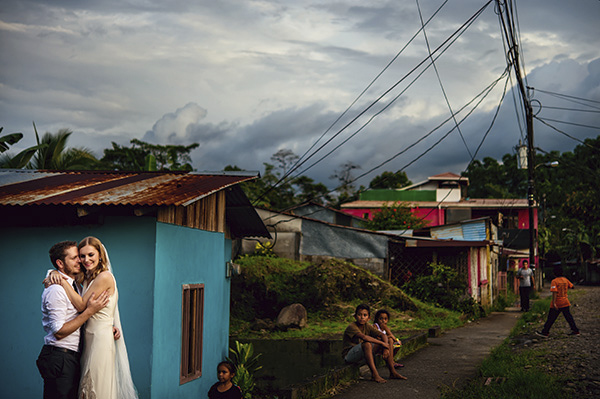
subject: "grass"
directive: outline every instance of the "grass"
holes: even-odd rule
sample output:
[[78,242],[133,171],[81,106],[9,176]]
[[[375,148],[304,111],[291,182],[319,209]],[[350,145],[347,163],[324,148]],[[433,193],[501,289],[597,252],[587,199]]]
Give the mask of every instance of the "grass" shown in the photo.
[[[468,399],[472,398],[485,399],[493,399],[497,398],[510,399],[524,398],[535,399],[566,399],[565,393],[562,389],[564,382],[559,378],[543,373],[538,366],[544,361],[546,352],[534,349],[515,350],[511,344],[511,338],[526,334],[530,334],[540,326],[540,322],[544,320],[550,303],[550,298],[536,300],[533,304],[530,311],[523,314],[513,329],[509,338],[491,352],[490,356],[484,360],[479,370],[480,378],[473,380],[465,387],[459,390],[446,391],[442,393],[442,399]],[[488,386],[484,384],[489,378],[491,382]]]
[[[344,330],[354,319],[352,315],[358,302],[347,304],[345,314],[341,314],[334,318],[329,315],[308,312],[308,325],[302,329],[291,329],[287,331],[254,331],[250,330],[251,323],[238,319],[231,319],[230,334],[240,339],[264,338],[273,339],[341,339]],[[391,318],[389,325],[392,331],[401,339],[413,335],[414,331],[428,329],[433,326],[439,326],[444,330],[451,329],[463,325],[465,321],[461,313],[440,308],[412,299],[418,306],[418,311],[404,312],[398,312],[390,308]]]

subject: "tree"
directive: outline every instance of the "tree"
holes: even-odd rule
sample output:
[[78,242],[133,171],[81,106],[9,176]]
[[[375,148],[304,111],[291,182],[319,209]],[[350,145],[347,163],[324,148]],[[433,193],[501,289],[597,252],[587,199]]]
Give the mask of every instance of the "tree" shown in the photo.
[[33,123],[37,145],[26,149],[15,156],[10,156],[3,157],[0,161],[0,165],[4,168],[18,168],[37,169],[60,170],[86,170],[93,169],[98,165],[98,161],[90,150],[83,148],[67,148],[67,142],[73,131],[66,129],[61,129],[56,133],[46,132],[41,139],[39,137],[35,123]]
[[282,176],[286,175],[287,173],[299,158],[296,154],[294,154],[292,150],[288,149],[281,149],[271,156],[271,160],[276,163],[277,168],[282,172]]
[[355,188],[354,184],[353,169],[360,169],[361,167],[350,161],[340,165],[340,169],[334,170],[334,172],[329,178],[338,180],[339,184],[336,190],[337,192],[337,196],[331,205],[336,208],[339,208],[341,204],[358,199],[358,192]]
[[412,213],[410,208],[399,203],[395,203],[391,206],[384,205],[381,210],[374,214],[373,218],[365,223],[365,228],[376,231],[381,230],[399,230],[416,229],[424,227],[429,223],[427,221],[416,216]]
[[104,155],[101,160],[104,168],[110,169],[130,171],[148,171],[157,170],[188,171],[194,170],[191,164],[190,152],[199,146],[198,142],[186,146],[182,145],[161,145],[151,144],[134,138],[130,142],[132,147],[121,146],[112,141],[112,148],[104,150]]
[[409,186],[413,183],[408,179],[408,178],[405,172],[403,171],[392,172],[386,171],[372,179],[369,184],[369,188],[374,189],[396,189]]
[[[600,196],[600,135],[594,139],[586,139],[583,144],[576,146],[572,152],[540,152],[536,154],[535,169],[535,199],[538,205],[540,220],[538,240],[542,254],[547,253],[555,254],[562,259],[577,259],[581,261],[596,256],[600,251],[600,207],[597,200]],[[470,165],[464,175],[469,178],[469,197],[474,198],[526,198],[528,181],[527,170],[517,168],[516,154],[507,154],[502,157],[502,164],[492,158],[484,158],[483,162],[475,161]],[[550,163],[558,160],[558,167],[554,168],[545,167]]]
[[[9,149],[9,145],[13,145],[19,141],[23,138],[23,134],[21,133],[12,133],[2,136],[0,136],[0,153],[2,153],[8,150]],[[0,127],[0,133],[2,132],[3,128],[4,127]]]
[[[13,156],[9,153],[5,153],[5,152],[9,150],[9,146],[15,144],[23,138],[23,133],[12,133],[0,137],[0,153],[3,153],[0,157],[0,168],[20,169],[25,167],[29,162],[35,153],[40,147],[36,146],[28,148]],[[0,133],[4,128],[0,127]]]

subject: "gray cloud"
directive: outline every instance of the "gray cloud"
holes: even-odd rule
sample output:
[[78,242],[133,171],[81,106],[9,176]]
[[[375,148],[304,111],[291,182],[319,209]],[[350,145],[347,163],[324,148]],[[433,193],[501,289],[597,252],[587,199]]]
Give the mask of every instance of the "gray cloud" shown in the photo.
[[[27,136],[15,149],[34,144],[31,120],[35,120],[40,131],[55,131],[66,126],[74,131],[71,144],[90,147],[99,154],[113,141],[126,146],[133,137],[160,144],[201,144],[192,154],[195,168],[213,171],[231,163],[248,170],[261,170],[272,154],[286,147],[301,156],[395,55],[420,26],[415,2],[386,1],[372,4],[347,0],[326,3],[307,0],[292,3],[283,1],[245,2],[132,1],[118,2],[42,1],[8,0],[0,11],[0,122],[6,131],[23,131]],[[528,85],[535,87],[534,98],[542,103],[541,117],[599,126],[598,114],[558,110],[549,107],[580,107],[540,92],[544,90],[600,101],[600,52],[596,44],[600,35],[597,18],[600,2],[532,1],[519,4],[518,19]],[[431,68],[380,116],[352,139],[348,139],[367,119],[407,88],[412,76],[403,81],[380,102],[302,167],[306,168],[345,139],[350,140],[305,173],[317,181],[332,185],[329,175],[347,161],[361,166],[356,175],[367,171],[406,149],[449,115],[435,72]],[[491,6],[477,21],[436,63],[450,103],[455,110],[463,106],[507,67],[497,17]],[[413,182],[446,171],[461,173],[470,159],[464,143],[456,131],[414,163],[423,154],[452,127],[451,123],[357,183],[366,185],[371,178],[384,171],[404,168]],[[429,54],[421,34],[317,147],[331,136]],[[513,96],[509,92],[493,128],[476,157],[498,157],[511,151],[523,134],[517,123]],[[448,3],[425,30],[434,49],[481,6],[481,1],[469,0],[456,4]],[[470,150],[475,151],[491,121],[500,93],[499,89],[460,127]],[[536,121],[536,145],[545,150],[570,150],[578,143]],[[555,124],[578,139],[597,136],[598,130]],[[440,4],[420,1],[425,20]]]

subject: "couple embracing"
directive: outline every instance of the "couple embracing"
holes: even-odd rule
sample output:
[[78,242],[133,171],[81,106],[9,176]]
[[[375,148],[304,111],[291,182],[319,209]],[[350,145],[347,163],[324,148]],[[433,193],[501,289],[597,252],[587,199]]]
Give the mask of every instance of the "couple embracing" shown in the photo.
[[55,244],[49,251],[51,261],[56,270],[50,272],[46,282],[47,286],[42,295],[42,323],[46,333],[42,350],[37,360],[37,365],[44,382],[44,399],[56,398],[73,399],[132,399],[138,396],[132,380],[118,310],[118,291],[108,255],[103,244],[96,237],[87,237],[78,244],[73,241],[66,241]]

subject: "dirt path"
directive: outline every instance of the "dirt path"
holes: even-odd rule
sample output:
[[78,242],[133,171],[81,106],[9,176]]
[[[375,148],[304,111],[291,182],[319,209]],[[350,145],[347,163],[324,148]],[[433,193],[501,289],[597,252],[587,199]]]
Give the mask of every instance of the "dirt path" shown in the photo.
[[[600,398],[600,287],[577,286],[575,290],[569,293],[571,304],[571,312],[582,335],[576,337],[567,335],[571,330],[561,314],[550,331],[550,337],[542,338],[536,335],[528,334],[518,337],[514,340],[515,350],[540,349],[549,351],[544,355],[543,370],[547,373],[567,377],[566,391],[578,398]],[[531,326],[535,329],[541,330],[546,316],[545,314],[539,321],[537,326]]]

